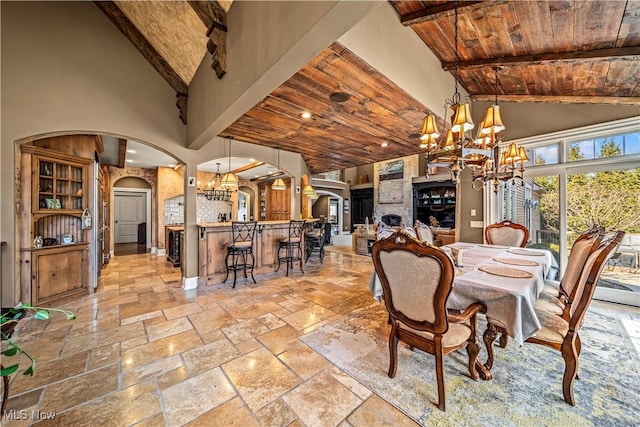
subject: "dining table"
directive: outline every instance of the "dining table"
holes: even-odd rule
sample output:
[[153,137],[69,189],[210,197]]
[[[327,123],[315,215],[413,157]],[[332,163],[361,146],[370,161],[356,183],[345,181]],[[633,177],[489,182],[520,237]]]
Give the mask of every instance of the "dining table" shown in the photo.
[[[486,305],[487,328],[483,336],[488,355],[486,363],[479,362],[477,368],[481,378],[489,380],[492,376],[490,371],[494,361],[493,343],[498,333],[502,333],[501,346],[506,346],[506,335],[512,337],[514,341],[521,345],[541,327],[534,308],[538,297],[545,285],[545,278],[555,275],[558,267],[557,262],[550,251],[545,250],[461,242],[456,242],[439,248],[450,256],[456,268],[451,292],[447,301],[447,309],[463,310],[475,301]],[[382,302],[382,286],[374,270],[370,280],[369,287],[375,299]]]

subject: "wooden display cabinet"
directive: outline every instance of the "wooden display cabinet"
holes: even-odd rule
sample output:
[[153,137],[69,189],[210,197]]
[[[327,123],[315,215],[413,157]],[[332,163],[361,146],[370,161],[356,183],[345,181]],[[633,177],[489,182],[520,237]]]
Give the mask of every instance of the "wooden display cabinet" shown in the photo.
[[[29,219],[21,234],[22,244],[21,255],[23,283],[31,282],[30,295],[23,291],[23,300],[38,304],[88,292],[88,271],[89,245],[87,229],[96,225],[90,223],[88,227],[83,227],[83,211],[88,208],[88,166],[94,163],[92,159],[75,156],[36,146],[21,146],[24,158],[22,181],[23,188],[31,191],[24,191],[22,196],[24,217]],[[44,239],[44,246],[36,248],[34,240],[37,235]]]
[[417,219],[427,225],[433,225],[430,221],[431,216],[438,221],[440,227],[455,229],[456,225],[456,220],[455,216],[456,210],[456,186],[450,181],[445,181],[441,182],[431,182],[414,184],[414,221]]

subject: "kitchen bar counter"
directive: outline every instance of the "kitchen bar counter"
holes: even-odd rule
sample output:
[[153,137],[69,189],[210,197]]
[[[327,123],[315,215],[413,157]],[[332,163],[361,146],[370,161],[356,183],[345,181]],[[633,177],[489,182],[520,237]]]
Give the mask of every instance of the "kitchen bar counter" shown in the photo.
[[[231,222],[217,222],[213,223],[201,223],[197,224],[199,228],[199,284],[208,284],[221,283],[226,273],[225,260],[227,252],[227,246],[232,240]],[[275,271],[277,263],[277,252],[279,240],[288,236],[289,220],[274,220],[270,221],[258,221],[256,230],[254,244],[254,252],[255,260],[254,275],[262,274]],[[308,224],[317,221],[317,219],[307,219]],[[304,239],[302,251],[304,252]]]

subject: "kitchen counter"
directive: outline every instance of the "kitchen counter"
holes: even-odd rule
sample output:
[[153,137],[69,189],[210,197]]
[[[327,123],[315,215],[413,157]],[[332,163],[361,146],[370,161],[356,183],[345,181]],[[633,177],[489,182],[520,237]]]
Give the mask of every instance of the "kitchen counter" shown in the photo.
[[[227,245],[232,242],[231,222],[214,222],[210,223],[198,223],[199,231],[199,284],[207,284],[220,283],[226,274],[225,258],[227,253]],[[277,253],[279,240],[288,236],[289,220],[273,220],[271,221],[258,221],[256,230],[253,250],[255,258],[254,274],[258,275],[275,271],[277,263]],[[307,223],[313,223],[319,219],[306,219]],[[304,252],[304,238],[302,251]]]

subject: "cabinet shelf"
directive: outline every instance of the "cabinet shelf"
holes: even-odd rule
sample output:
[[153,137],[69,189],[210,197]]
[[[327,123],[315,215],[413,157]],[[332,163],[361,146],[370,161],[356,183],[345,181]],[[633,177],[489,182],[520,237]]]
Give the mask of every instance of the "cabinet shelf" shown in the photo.
[[424,223],[430,225],[432,224],[431,218],[438,221],[439,225],[443,227],[455,228],[456,187],[451,181],[445,181],[443,182],[433,182],[414,184],[414,220],[419,220]]

